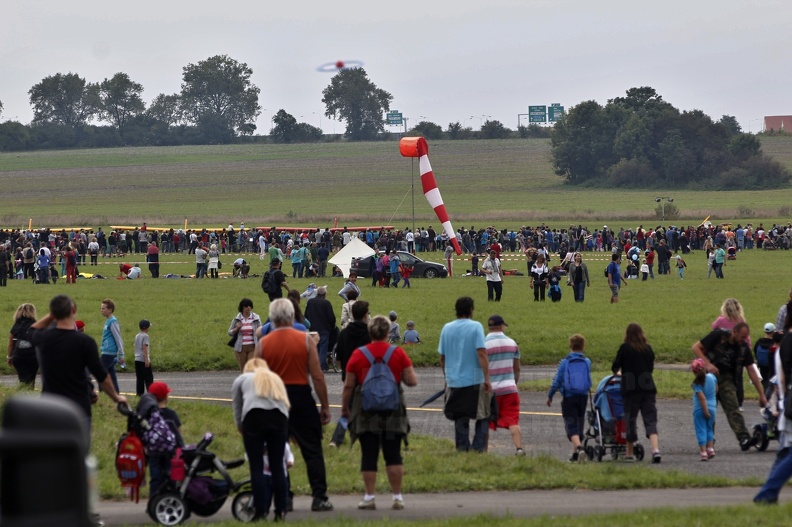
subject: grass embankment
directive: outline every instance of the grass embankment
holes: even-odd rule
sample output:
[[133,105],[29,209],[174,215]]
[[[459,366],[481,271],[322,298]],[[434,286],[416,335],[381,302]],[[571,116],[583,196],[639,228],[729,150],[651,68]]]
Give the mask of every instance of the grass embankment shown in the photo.
[[[412,224],[411,183],[416,183],[416,226],[438,223],[422,196],[416,163],[399,155],[396,141],[365,143],[277,144],[125,148],[11,153],[0,153],[1,226],[25,227],[31,217],[36,227],[66,225],[100,226],[148,223],[153,226],[181,226],[186,219],[194,226],[223,226],[245,220],[248,226],[282,224],[328,227],[336,217],[343,224],[394,224],[404,227]],[[668,189],[638,190],[570,187],[553,173],[549,139],[506,140],[430,141],[430,159],[454,226],[493,224],[508,227],[549,222],[555,227],[566,227],[571,223],[588,224],[590,228],[631,222],[657,223],[654,213],[656,195],[669,193]],[[686,223],[697,224],[710,213],[715,221],[789,221],[790,209],[785,193],[774,190],[735,192],[681,191],[671,193]],[[763,149],[786,166],[792,169],[792,137],[762,137]],[[55,208],[40,196],[43,188],[50,195],[58,197],[63,206]]]

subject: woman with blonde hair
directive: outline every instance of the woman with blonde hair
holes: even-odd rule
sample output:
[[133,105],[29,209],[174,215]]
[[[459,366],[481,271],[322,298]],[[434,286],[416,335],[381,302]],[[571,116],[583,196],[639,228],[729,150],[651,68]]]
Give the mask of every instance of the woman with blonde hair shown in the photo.
[[[720,314],[712,324],[711,327],[713,331],[719,329],[725,331],[731,332],[737,324],[746,322],[743,308],[738,300],[731,298],[727,298],[723,303],[721,307]],[[743,405],[744,395],[743,368],[739,364],[735,379],[738,403],[741,410]],[[752,349],[751,339],[749,334],[746,342],[747,346]]]
[[284,384],[280,377],[269,369],[267,362],[260,358],[253,358],[246,363],[242,373],[234,382],[232,388],[232,404],[235,423],[242,437],[249,464],[254,505],[256,512],[255,518],[260,520],[265,518],[269,510],[269,504],[266,499],[268,492],[264,471],[264,462],[265,448],[268,456],[272,483],[272,495],[275,505],[275,521],[281,521],[285,519],[287,507],[287,488],[285,467],[283,461],[288,435],[287,427],[290,405]]
[[8,364],[16,370],[20,384],[33,388],[39,366],[34,346],[29,338],[28,332],[31,326],[36,322],[37,314],[35,306],[29,303],[24,303],[18,307],[13,317],[14,323],[10,331],[7,352]]

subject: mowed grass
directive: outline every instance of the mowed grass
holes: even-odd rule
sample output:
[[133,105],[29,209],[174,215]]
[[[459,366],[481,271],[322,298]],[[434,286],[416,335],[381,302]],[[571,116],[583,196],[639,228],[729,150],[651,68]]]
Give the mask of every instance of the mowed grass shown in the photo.
[[[608,371],[629,322],[641,323],[660,363],[685,364],[692,359],[691,346],[708,333],[724,299],[736,297],[744,307],[754,341],[762,336],[761,329],[766,322],[775,322],[779,306],[788,299],[789,251],[745,251],[724,267],[725,280],[707,279],[704,253],[686,255],[688,267],[683,281],[675,273],[646,281],[630,280],[621,292],[621,302],[612,306],[604,272],[607,253],[586,253],[592,285],[586,292],[586,302],[574,303],[569,286],[564,288],[562,302],[534,302],[527,276],[506,276],[501,303],[487,303],[485,279],[458,275],[470,264],[460,258],[454,262],[455,277],[448,279],[413,279],[411,289],[383,289],[370,286],[370,280],[360,278],[362,298],[370,302],[373,315],[396,311],[403,332],[408,320],[414,320],[423,343],[407,349],[417,366],[438,365],[437,343],[442,326],[455,318],[454,303],[459,296],[471,296],[475,302],[474,318],[485,325],[489,316],[500,313],[509,324],[508,332],[520,345],[524,365],[556,364],[568,351],[568,337],[578,332],[587,338],[586,351],[600,370]],[[77,284],[34,285],[27,281],[9,281],[0,310],[0,328],[8,332],[17,305],[32,301],[44,315],[51,297],[62,292],[71,295],[78,303],[78,316],[87,323],[86,332],[100,341],[103,322],[99,309],[102,298],[113,298],[129,358],[138,321],[145,318],[153,323],[150,333],[154,371],[186,371],[236,368],[232,350],[226,346],[228,328],[242,297],[252,298],[255,311],[266,319],[268,302],[260,287],[260,279],[151,279],[144,263],[144,280],[116,280],[117,260],[111,258],[95,269],[110,278],[105,280],[80,279]],[[194,271],[193,256],[180,254],[163,256],[162,273],[188,274]],[[342,278],[328,278],[318,285],[327,284],[336,315],[339,319],[342,301],[337,295],[343,284]],[[506,256],[503,267],[526,271],[526,262]],[[292,287],[303,292],[311,279],[288,279]],[[265,264],[253,255],[253,273],[263,273]],[[428,253],[427,259],[442,260],[439,253]],[[2,363],[0,372],[11,373],[11,368]],[[230,265],[228,255],[222,259]]]
[[[273,225],[330,226],[336,217],[341,224],[392,224],[401,228],[412,225],[411,184],[415,183],[417,228],[438,222],[423,198],[417,160],[400,157],[397,140],[383,142],[282,145],[271,144],[101,149],[11,153],[0,153],[0,226],[23,227],[32,219],[34,226],[99,226],[147,223],[158,226],[181,226],[186,219],[191,226],[219,227],[243,221],[248,225]],[[789,220],[787,192],[778,190],[733,192],[685,191],[663,188],[654,190],[592,189],[567,186],[553,173],[549,139],[514,139],[510,140],[430,141],[430,159],[442,194],[455,227],[494,225],[510,227],[547,221],[558,227],[584,222],[594,229],[604,223],[644,221],[653,224],[656,195],[672,195],[686,223],[697,224],[710,213],[715,221],[744,222],[749,219],[772,222]],[[764,149],[786,166],[792,169],[792,137],[762,137]],[[739,207],[753,210],[752,218],[740,217]]]

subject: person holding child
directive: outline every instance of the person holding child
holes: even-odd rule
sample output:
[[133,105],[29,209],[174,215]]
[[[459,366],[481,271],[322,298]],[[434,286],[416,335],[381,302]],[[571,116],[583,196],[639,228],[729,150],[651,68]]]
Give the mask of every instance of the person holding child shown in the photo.
[[717,380],[714,375],[706,371],[706,365],[702,359],[697,358],[692,361],[691,370],[695,376],[692,386],[693,392],[693,416],[695,432],[700,450],[701,461],[707,461],[715,457],[714,442],[714,430],[717,408]]
[[[556,374],[551,385],[546,403],[548,407],[552,406],[552,398],[556,392],[560,392],[563,397],[561,407],[567,437],[572,445],[572,452],[569,462],[585,462],[586,456],[581,440],[584,434],[586,409],[588,402],[588,393],[591,386],[590,367],[592,362],[584,355],[585,339],[581,334],[574,334],[569,339],[570,352],[559,364]],[[567,374],[569,368],[575,369]]]

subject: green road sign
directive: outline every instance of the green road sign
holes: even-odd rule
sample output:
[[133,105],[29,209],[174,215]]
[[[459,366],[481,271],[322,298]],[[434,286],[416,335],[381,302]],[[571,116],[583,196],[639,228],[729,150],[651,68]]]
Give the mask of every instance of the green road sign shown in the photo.
[[547,107],[543,105],[538,105],[536,106],[529,106],[529,122],[534,123],[547,122]]
[[548,110],[548,116],[550,122],[556,122],[563,117],[564,113],[564,107],[557,104],[553,104],[555,105],[550,106]]
[[403,125],[403,114],[397,111],[391,111],[386,114],[387,124],[390,125]]

